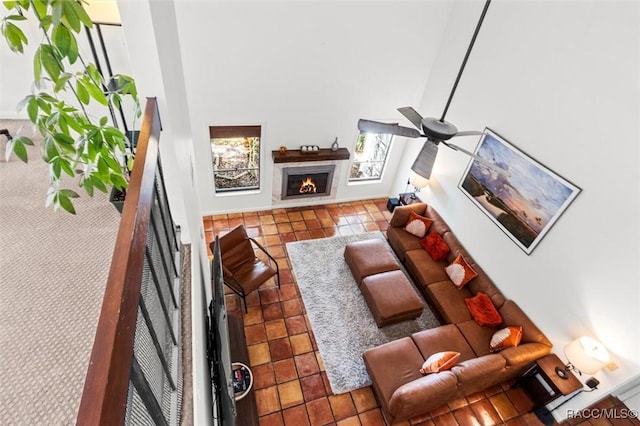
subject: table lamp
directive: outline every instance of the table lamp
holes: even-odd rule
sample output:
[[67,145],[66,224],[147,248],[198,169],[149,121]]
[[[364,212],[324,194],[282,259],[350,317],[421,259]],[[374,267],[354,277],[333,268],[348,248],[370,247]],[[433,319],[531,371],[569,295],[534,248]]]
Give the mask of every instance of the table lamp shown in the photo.
[[568,371],[575,371],[580,375],[583,373],[591,375],[595,373],[611,361],[610,355],[608,351],[601,342],[593,338],[586,336],[582,336],[567,344],[564,348],[564,353],[569,362],[563,367],[555,367],[556,374],[563,379],[568,379]]

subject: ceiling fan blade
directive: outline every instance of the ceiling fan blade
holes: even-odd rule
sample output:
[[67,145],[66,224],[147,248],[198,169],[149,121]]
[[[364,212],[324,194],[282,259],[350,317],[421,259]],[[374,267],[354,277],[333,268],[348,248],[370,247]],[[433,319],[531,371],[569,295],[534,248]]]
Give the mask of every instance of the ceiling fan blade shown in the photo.
[[452,149],[463,153],[471,157],[475,160],[494,170],[507,176],[510,176],[510,172],[507,170],[469,151],[457,145],[447,142],[441,141],[444,145]]
[[382,123],[374,121],[362,119],[358,119],[358,129],[362,132],[378,133],[385,134],[389,134],[408,137],[413,138],[417,138],[421,136],[417,130],[411,128],[400,126],[396,124],[392,124]]
[[471,130],[473,131],[458,131],[455,136],[455,137],[462,136],[480,136],[484,134],[483,132],[479,131],[475,131]]
[[429,179],[433,168],[438,150],[438,145],[434,141],[427,139],[424,144],[416,159],[411,167],[412,171],[426,179]]
[[402,107],[397,109],[400,113],[412,123],[418,130],[422,131],[422,123],[423,117],[416,111],[411,107]]

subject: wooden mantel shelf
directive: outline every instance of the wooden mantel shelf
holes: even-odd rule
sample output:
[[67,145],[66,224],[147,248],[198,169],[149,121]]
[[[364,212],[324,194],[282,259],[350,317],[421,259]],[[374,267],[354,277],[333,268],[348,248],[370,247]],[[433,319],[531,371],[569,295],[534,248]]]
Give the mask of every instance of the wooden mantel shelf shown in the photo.
[[340,160],[347,160],[350,158],[350,154],[347,148],[340,148],[336,151],[333,151],[329,148],[323,148],[316,152],[312,153],[304,153],[300,150],[288,150],[282,154],[279,150],[272,151],[272,156],[275,163],[308,162],[313,161]]

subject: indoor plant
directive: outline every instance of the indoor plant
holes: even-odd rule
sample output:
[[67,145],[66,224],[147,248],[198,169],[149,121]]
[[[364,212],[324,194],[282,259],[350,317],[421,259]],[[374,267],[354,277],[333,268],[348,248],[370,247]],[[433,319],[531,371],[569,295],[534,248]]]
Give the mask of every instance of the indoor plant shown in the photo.
[[[29,40],[25,31],[31,22],[36,22],[42,38],[33,58],[34,90],[20,102],[19,109],[26,109],[29,120],[33,122],[43,136],[43,158],[49,165],[49,176],[51,184],[47,196],[47,206],[51,205],[56,211],[61,209],[74,214],[73,199],[79,196],[76,192],[63,186],[62,176],[79,177],[78,185],[91,197],[96,189],[106,193],[110,187],[122,192],[127,186],[128,171],[133,160],[133,150],[127,135],[110,123],[107,115],[110,104],[119,108],[124,98],[129,96],[133,100],[136,116],[141,115],[134,78],[118,74],[105,81],[95,64],[84,59],[79,51],[77,37],[83,31],[83,27],[91,27],[92,23],[82,4],[74,0],[19,0],[2,2],[7,12],[0,22],[1,33],[12,51],[22,55]],[[7,145],[7,156],[14,154],[24,162],[28,160],[26,146],[34,143],[27,136],[15,135]]]

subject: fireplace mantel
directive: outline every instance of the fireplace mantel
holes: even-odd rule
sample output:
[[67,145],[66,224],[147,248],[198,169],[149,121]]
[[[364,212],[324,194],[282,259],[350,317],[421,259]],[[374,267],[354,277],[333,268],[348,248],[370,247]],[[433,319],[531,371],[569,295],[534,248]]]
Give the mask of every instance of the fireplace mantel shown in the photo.
[[288,150],[282,153],[278,150],[272,152],[274,163],[283,163],[319,161],[334,160],[347,160],[350,158],[350,154],[347,148],[340,148],[336,151],[333,151],[329,148],[323,148],[316,152],[312,153],[304,153],[300,150]]

